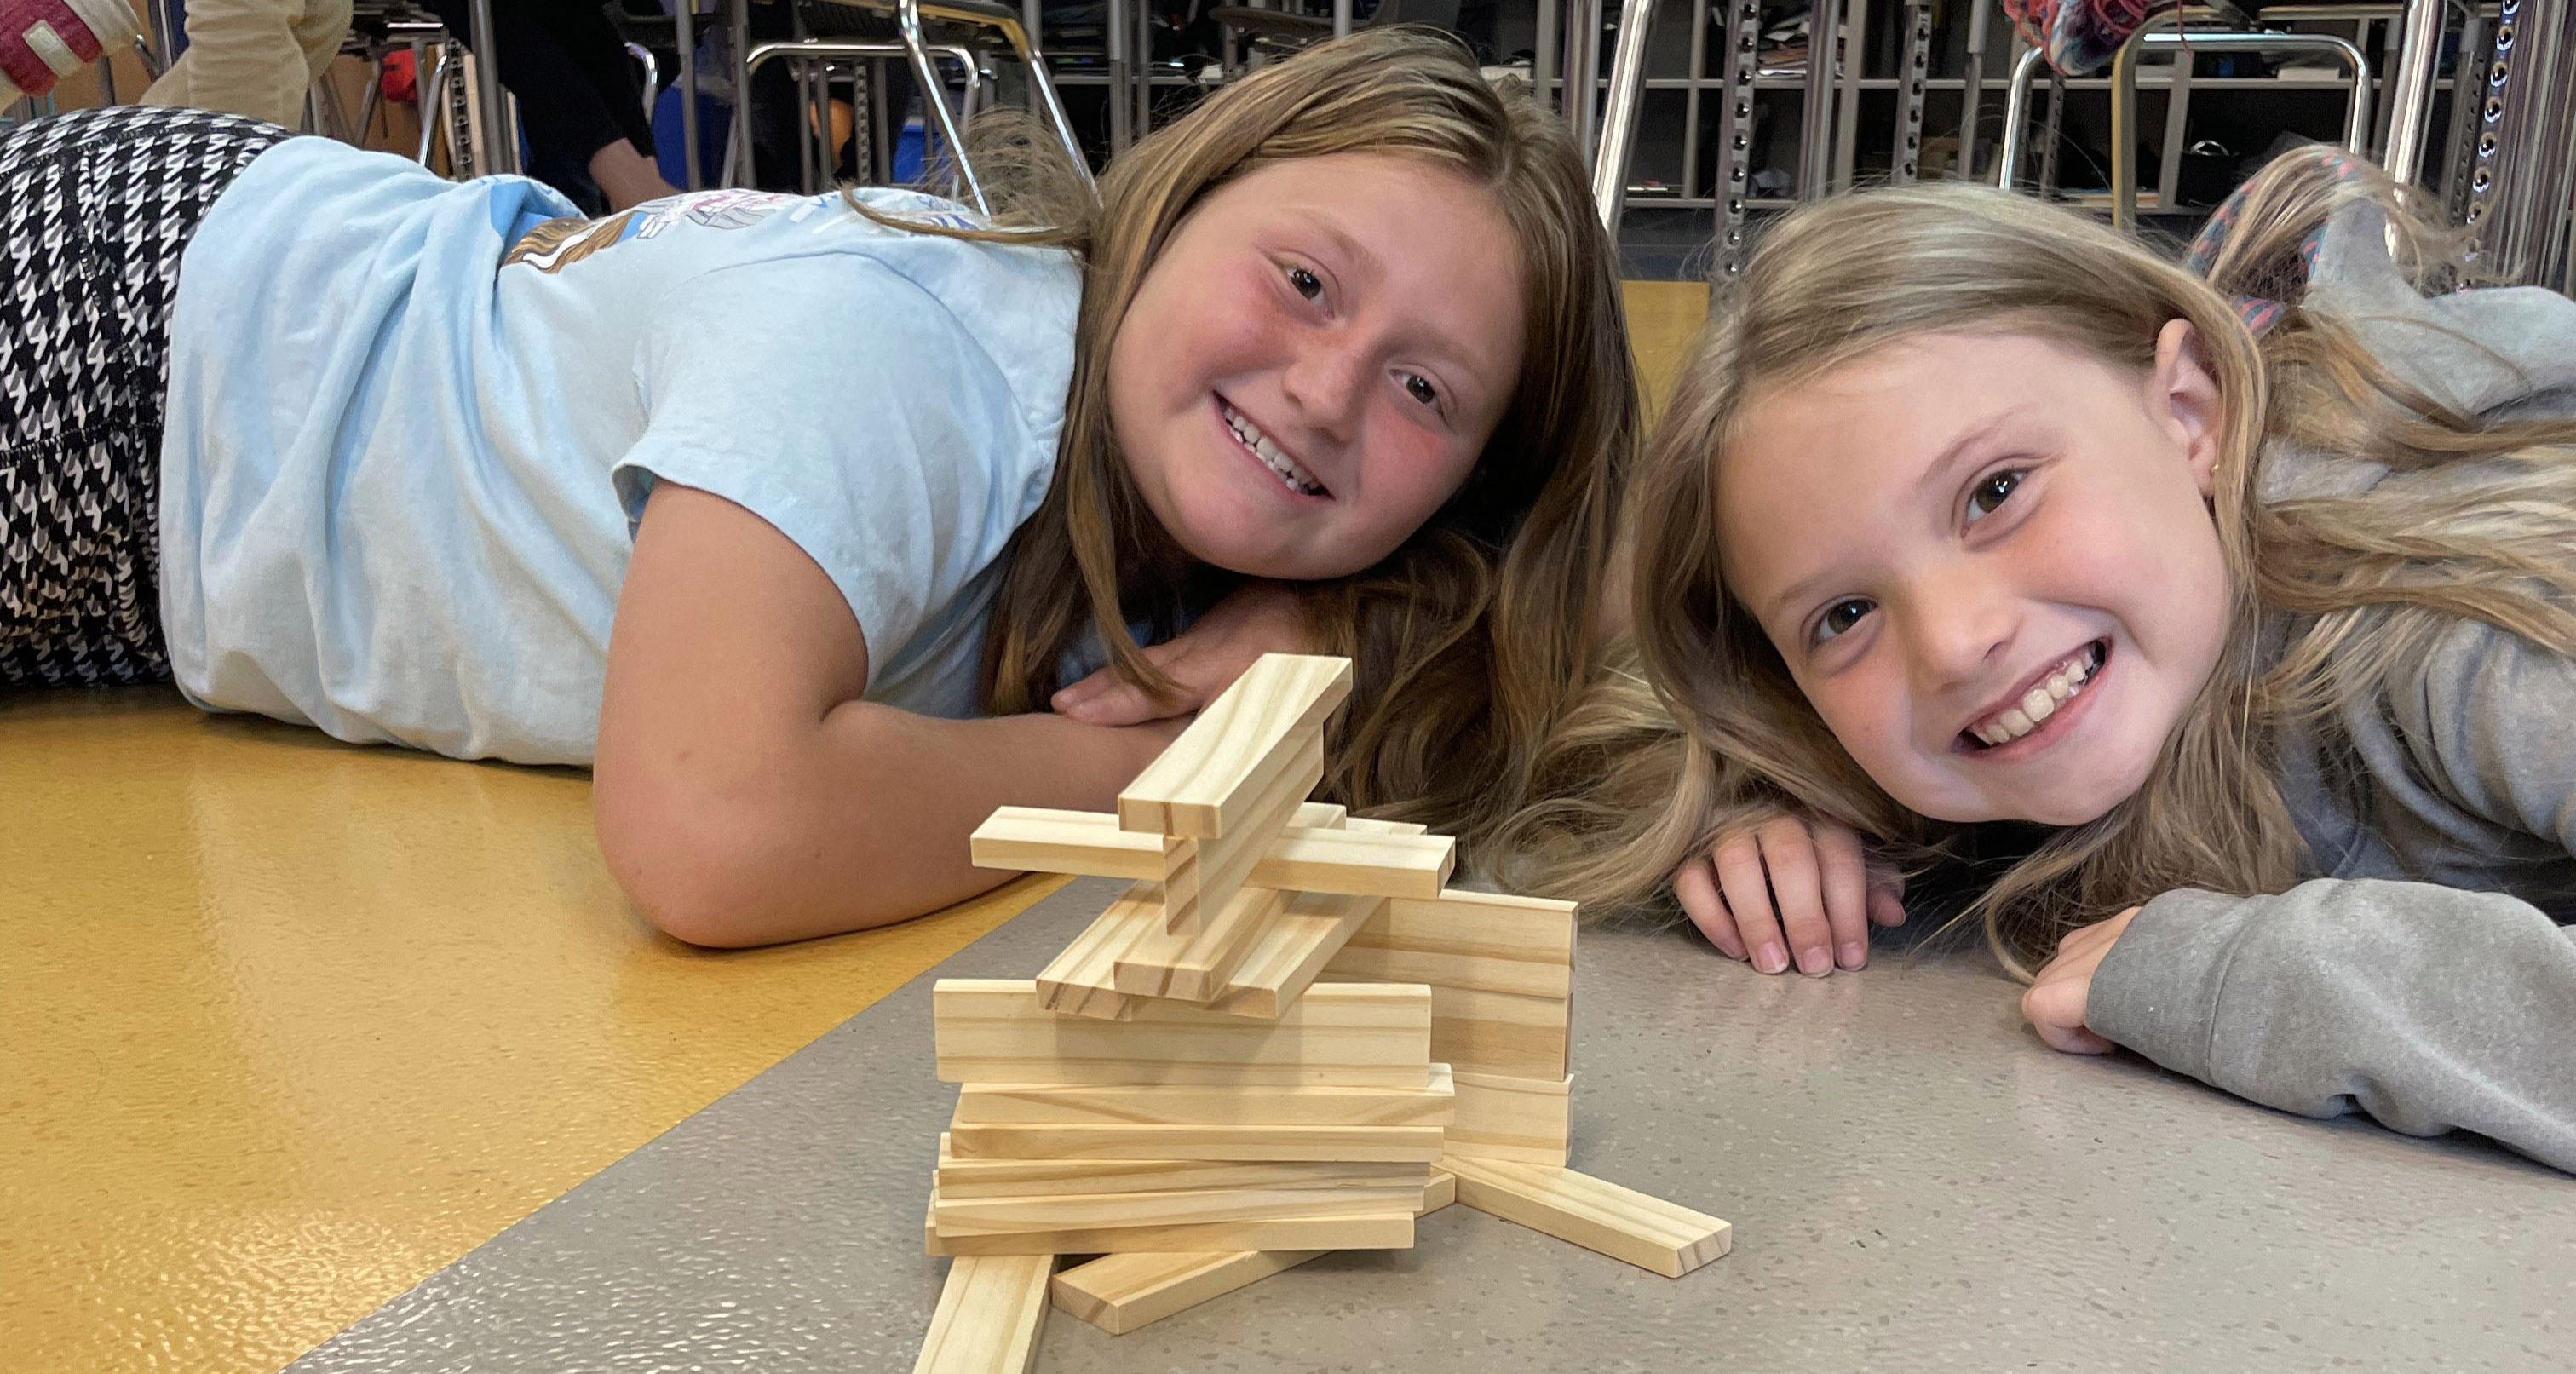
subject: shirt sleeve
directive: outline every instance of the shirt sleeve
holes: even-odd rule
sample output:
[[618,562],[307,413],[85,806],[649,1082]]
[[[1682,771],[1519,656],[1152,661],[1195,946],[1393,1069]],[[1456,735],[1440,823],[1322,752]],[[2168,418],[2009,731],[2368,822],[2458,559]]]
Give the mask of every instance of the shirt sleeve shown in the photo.
[[684,281],[640,340],[636,375],[647,417],[645,434],[612,470],[631,528],[656,480],[680,483],[734,502],[777,528],[833,579],[856,619],[869,652],[871,685],[908,642],[1000,554],[1051,473],[1051,462],[1003,372],[938,298],[881,262],[840,254],[743,264]]
[[[2171,892],[2146,904],[2102,962],[2088,994],[2087,1023],[2097,1032],[2170,1068],[2267,1105],[2321,1118],[2359,1110],[2400,1131],[2428,1135],[2459,1127],[2478,1131],[2564,1170],[2576,1165],[2576,990],[2576,940],[2536,906],[2510,895],[2421,882],[2315,879],[2280,895],[2238,898],[2196,891]],[[2418,815],[2470,815],[2487,824],[2459,828],[2463,851],[2527,844],[2531,855],[2576,852],[2576,664],[2485,624],[2459,625],[2430,652],[2400,668],[2379,703],[2387,730],[2363,743],[2366,765]]]
[[2265,1105],[2318,1118],[2362,1111],[2393,1129],[2420,1136],[2470,1128],[2560,1169],[2576,1168],[2576,980],[2576,941],[2536,908],[2513,897],[2411,882],[2319,879],[2278,895],[2238,898],[2185,889],[2146,903],[2100,965],[2088,995],[2088,1026],[2166,1067]]

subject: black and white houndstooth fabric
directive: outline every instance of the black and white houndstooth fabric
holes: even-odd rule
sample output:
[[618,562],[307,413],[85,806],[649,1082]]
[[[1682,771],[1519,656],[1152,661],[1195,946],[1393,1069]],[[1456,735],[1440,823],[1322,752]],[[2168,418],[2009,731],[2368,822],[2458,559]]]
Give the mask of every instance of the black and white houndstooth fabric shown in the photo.
[[291,135],[282,128],[235,116],[180,109],[118,107],[67,114],[0,134],[0,689],[149,682],[169,676],[158,610],[158,462],[166,381],[168,328],[182,250],[213,200],[257,154]]

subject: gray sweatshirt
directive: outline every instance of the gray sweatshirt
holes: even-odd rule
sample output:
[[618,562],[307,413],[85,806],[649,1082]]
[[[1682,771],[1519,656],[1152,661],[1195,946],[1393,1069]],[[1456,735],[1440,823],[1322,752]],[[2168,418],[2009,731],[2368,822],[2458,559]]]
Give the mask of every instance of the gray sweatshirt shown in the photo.
[[[2462,623],[2376,695],[2343,711],[2335,724],[2358,753],[2363,776],[2328,782],[2326,757],[2311,734],[2284,738],[2282,790],[2310,851],[2311,877],[2282,895],[2242,898],[2179,890],[2148,902],[2101,964],[2089,991],[2087,1021],[2095,1031],[2171,1069],[2272,1107],[2321,1118],[2359,1111],[2410,1135],[2470,1128],[2562,1170],[2576,1171],[2576,939],[2557,923],[2576,918],[2576,664],[2479,623]],[[2576,301],[2532,287],[2420,298],[2390,265],[2378,211],[2356,208],[2327,227],[2308,303],[2345,319],[2395,374],[2466,414],[2576,415]],[[2358,494],[2388,476],[2379,464],[2276,449],[2264,455],[2266,497]]]

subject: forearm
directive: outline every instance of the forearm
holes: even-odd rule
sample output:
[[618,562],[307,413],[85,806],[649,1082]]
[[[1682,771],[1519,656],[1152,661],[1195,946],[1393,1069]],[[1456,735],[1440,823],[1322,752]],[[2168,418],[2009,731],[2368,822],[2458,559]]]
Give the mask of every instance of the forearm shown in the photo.
[[2148,904],[2106,957],[2093,982],[2086,1019],[2093,1030],[2166,1066],[2267,1105],[2312,1116],[2335,1116],[2358,1108],[2395,1129],[2423,1135],[2458,1127],[2480,1131],[2560,1168],[2576,1170],[2576,1064],[2563,1051],[2576,1031],[2576,943],[2535,908],[2508,896],[2413,883],[2319,880],[2280,895],[2240,899],[2195,892],[2170,893]]
[[1094,727],[1043,714],[972,720],[937,720],[862,701],[838,705],[805,730],[787,730],[717,779],[700,773],[684,804],[691,816],[644,827],[653,833],[694,833],[693,844],[628,846],[618,877],[660,927],[694,943],[723,946],[767,944],[867,928],[910,919],[987,890],[1013,875],[972,865],[968,837],[995,807],[1007,804],[1107,811],[1117,793],[1167,742],[1176,722],[1129,728]]

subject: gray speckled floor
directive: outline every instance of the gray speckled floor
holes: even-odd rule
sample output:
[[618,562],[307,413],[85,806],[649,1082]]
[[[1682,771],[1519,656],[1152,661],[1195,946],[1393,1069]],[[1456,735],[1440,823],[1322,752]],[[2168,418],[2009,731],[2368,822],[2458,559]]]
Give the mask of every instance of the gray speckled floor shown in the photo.
[[[1586,932],[1578,966],[1574,1165],[1731,1219],[1735,1252],[1680,1282],[1658,1277],[1458,1207],[1424,1221],[1414,1251],[1335,1255],[1117,1339],[1060,1314],[1047,1326],[1041,1370],[1616,1370],[2560,1368],[2576,1362],[2576,1181],[2474,1140],[2415,1141],[2358,1121],[2324,1125],[2257,1109],[2132,1059],[2073,1059],[2040,1049],[2014,1015],[2013,990],[1980,956],[1886,959],[1857,977],[1765,979],[1675,938]],[[1121,887],[1084,879],[1061,892],[398,1298],[291,1367],[295,1371],[760,1369],[764,1374],[909,1369],[944,1270],[919,1250],[929,1159],[954,1091],[930,1078],[930,977],[1029,975]]]

